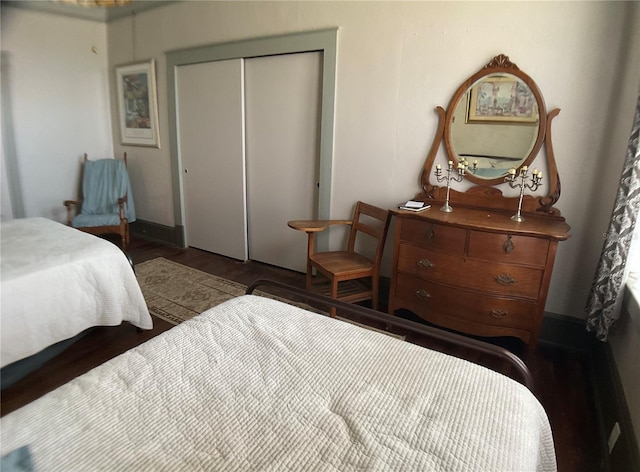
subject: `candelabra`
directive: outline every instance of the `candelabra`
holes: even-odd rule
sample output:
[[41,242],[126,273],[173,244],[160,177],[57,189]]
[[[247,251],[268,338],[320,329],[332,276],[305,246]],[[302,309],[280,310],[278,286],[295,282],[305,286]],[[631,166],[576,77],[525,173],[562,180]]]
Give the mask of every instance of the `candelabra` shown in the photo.
[[458,182],[461,182],[464,176],[465,172],[465,165],[461,163],[457,166],[456,172],[454,172],[453,167],[453,161],[448,161],[448,167],[446,171],[446,175],[443,175],[441,164],[437,164],[435,172],[435,175],[438,182],[446,181],[447,188],[446,191],[446,200],[444,205],[439,209],[444,212],[452,212],[453,208],[449,205],[450,189],[450,184],[451,180]]
[[534,169],[533,174],[529,183],[527,182],[528,170],[527,166],[523,166],[520,170],[520,174],[516,175],[516,169],[513,168],[509,169],[507,177],[505,177],[505,181],[508,182],[511,188],[520,188],[520,192],[517,213],[510,218],[518,223],[524,221],[521,212],[523,198],[525,189],[529,189],[533,191],[537,190],[541,183],[542,179],[542,172]]

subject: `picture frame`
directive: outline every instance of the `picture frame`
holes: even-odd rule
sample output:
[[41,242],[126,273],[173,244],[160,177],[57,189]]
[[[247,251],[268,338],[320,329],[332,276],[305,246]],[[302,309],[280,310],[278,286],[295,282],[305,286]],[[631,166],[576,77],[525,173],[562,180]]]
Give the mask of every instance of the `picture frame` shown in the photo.
[[115,67],[119,113],[119,122],[122,144],[135,146],[160,147],[159,135],[157,93],[155,66],[155,60],[151,59],[147,61],[121,65]]
[[470,90],[469,104],[467,118],[467,122],[492,123],[490,122],[533,124],[538,123],[538,112],[536,98],[526,83],[513,76],[506,77],[494,76],[488,76],[474,84]]

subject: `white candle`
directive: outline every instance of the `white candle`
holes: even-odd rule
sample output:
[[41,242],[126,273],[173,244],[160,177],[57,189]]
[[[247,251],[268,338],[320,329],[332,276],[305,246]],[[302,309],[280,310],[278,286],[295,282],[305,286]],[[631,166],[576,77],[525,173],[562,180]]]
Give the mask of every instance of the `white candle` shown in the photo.
[[454,166],[453,165],[453,161],[449,160],[451,161],[448,161],[449,168],[450,167]]
[[510,168],[512,169],[509,169],[508,173],[512,175],[515,175],[516,171],[515,168]]
[[537,173],[539,179],[542,179],[543,174],[541,173],[543,172],[539,171],[538,174]]
[[526,172],[528,169],[528,167],[527,166],[523,166],[522,168],[522,172]]
[[437,170],[441,170],[441,164],[437,164],[436,167]]

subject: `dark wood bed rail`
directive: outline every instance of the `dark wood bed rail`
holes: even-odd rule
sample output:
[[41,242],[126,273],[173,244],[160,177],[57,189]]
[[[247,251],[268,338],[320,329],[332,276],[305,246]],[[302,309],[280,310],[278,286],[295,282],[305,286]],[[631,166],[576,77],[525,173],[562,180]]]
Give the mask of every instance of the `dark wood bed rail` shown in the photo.
[[422,324],[393,316],[358,305],[348,303],[300,288],[276,281],[267,279],[257,279],[246,290],[246,294],[252,294],[257,287],[263,286],[276,288],[290,294],[299,296],[307,300],[319,303],[323,306],[334,307],[347,313],[357,315],[368,321],[374,321],[406,330],[413,333],[417,333],[430,339],[448,343],[468,349],[474,352],[481,353],[507,362],[515,371],[520,381],[532,391],[534,387],[533,377],[525,363],[513,353],[506,349],[498,346]]

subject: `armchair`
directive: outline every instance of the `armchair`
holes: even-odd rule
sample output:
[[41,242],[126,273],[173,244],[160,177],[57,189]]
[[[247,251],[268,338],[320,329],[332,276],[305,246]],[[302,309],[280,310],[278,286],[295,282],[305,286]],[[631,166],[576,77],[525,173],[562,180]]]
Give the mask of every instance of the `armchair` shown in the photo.
[[[112,159],[88,160],[85,152],[82,186],[83,200],[68,200],[64,201],[67,211],[67,224],[85,232],[98,235],[103,234],[119,234],[121,238],[122,249],[125,250],[130,241],[129,228],[129,223],[135,221],[135,209],[126,164],[127,156],[124,152],[124,160]],[[73,208],[79,208],[80,212],[74,216]]]

